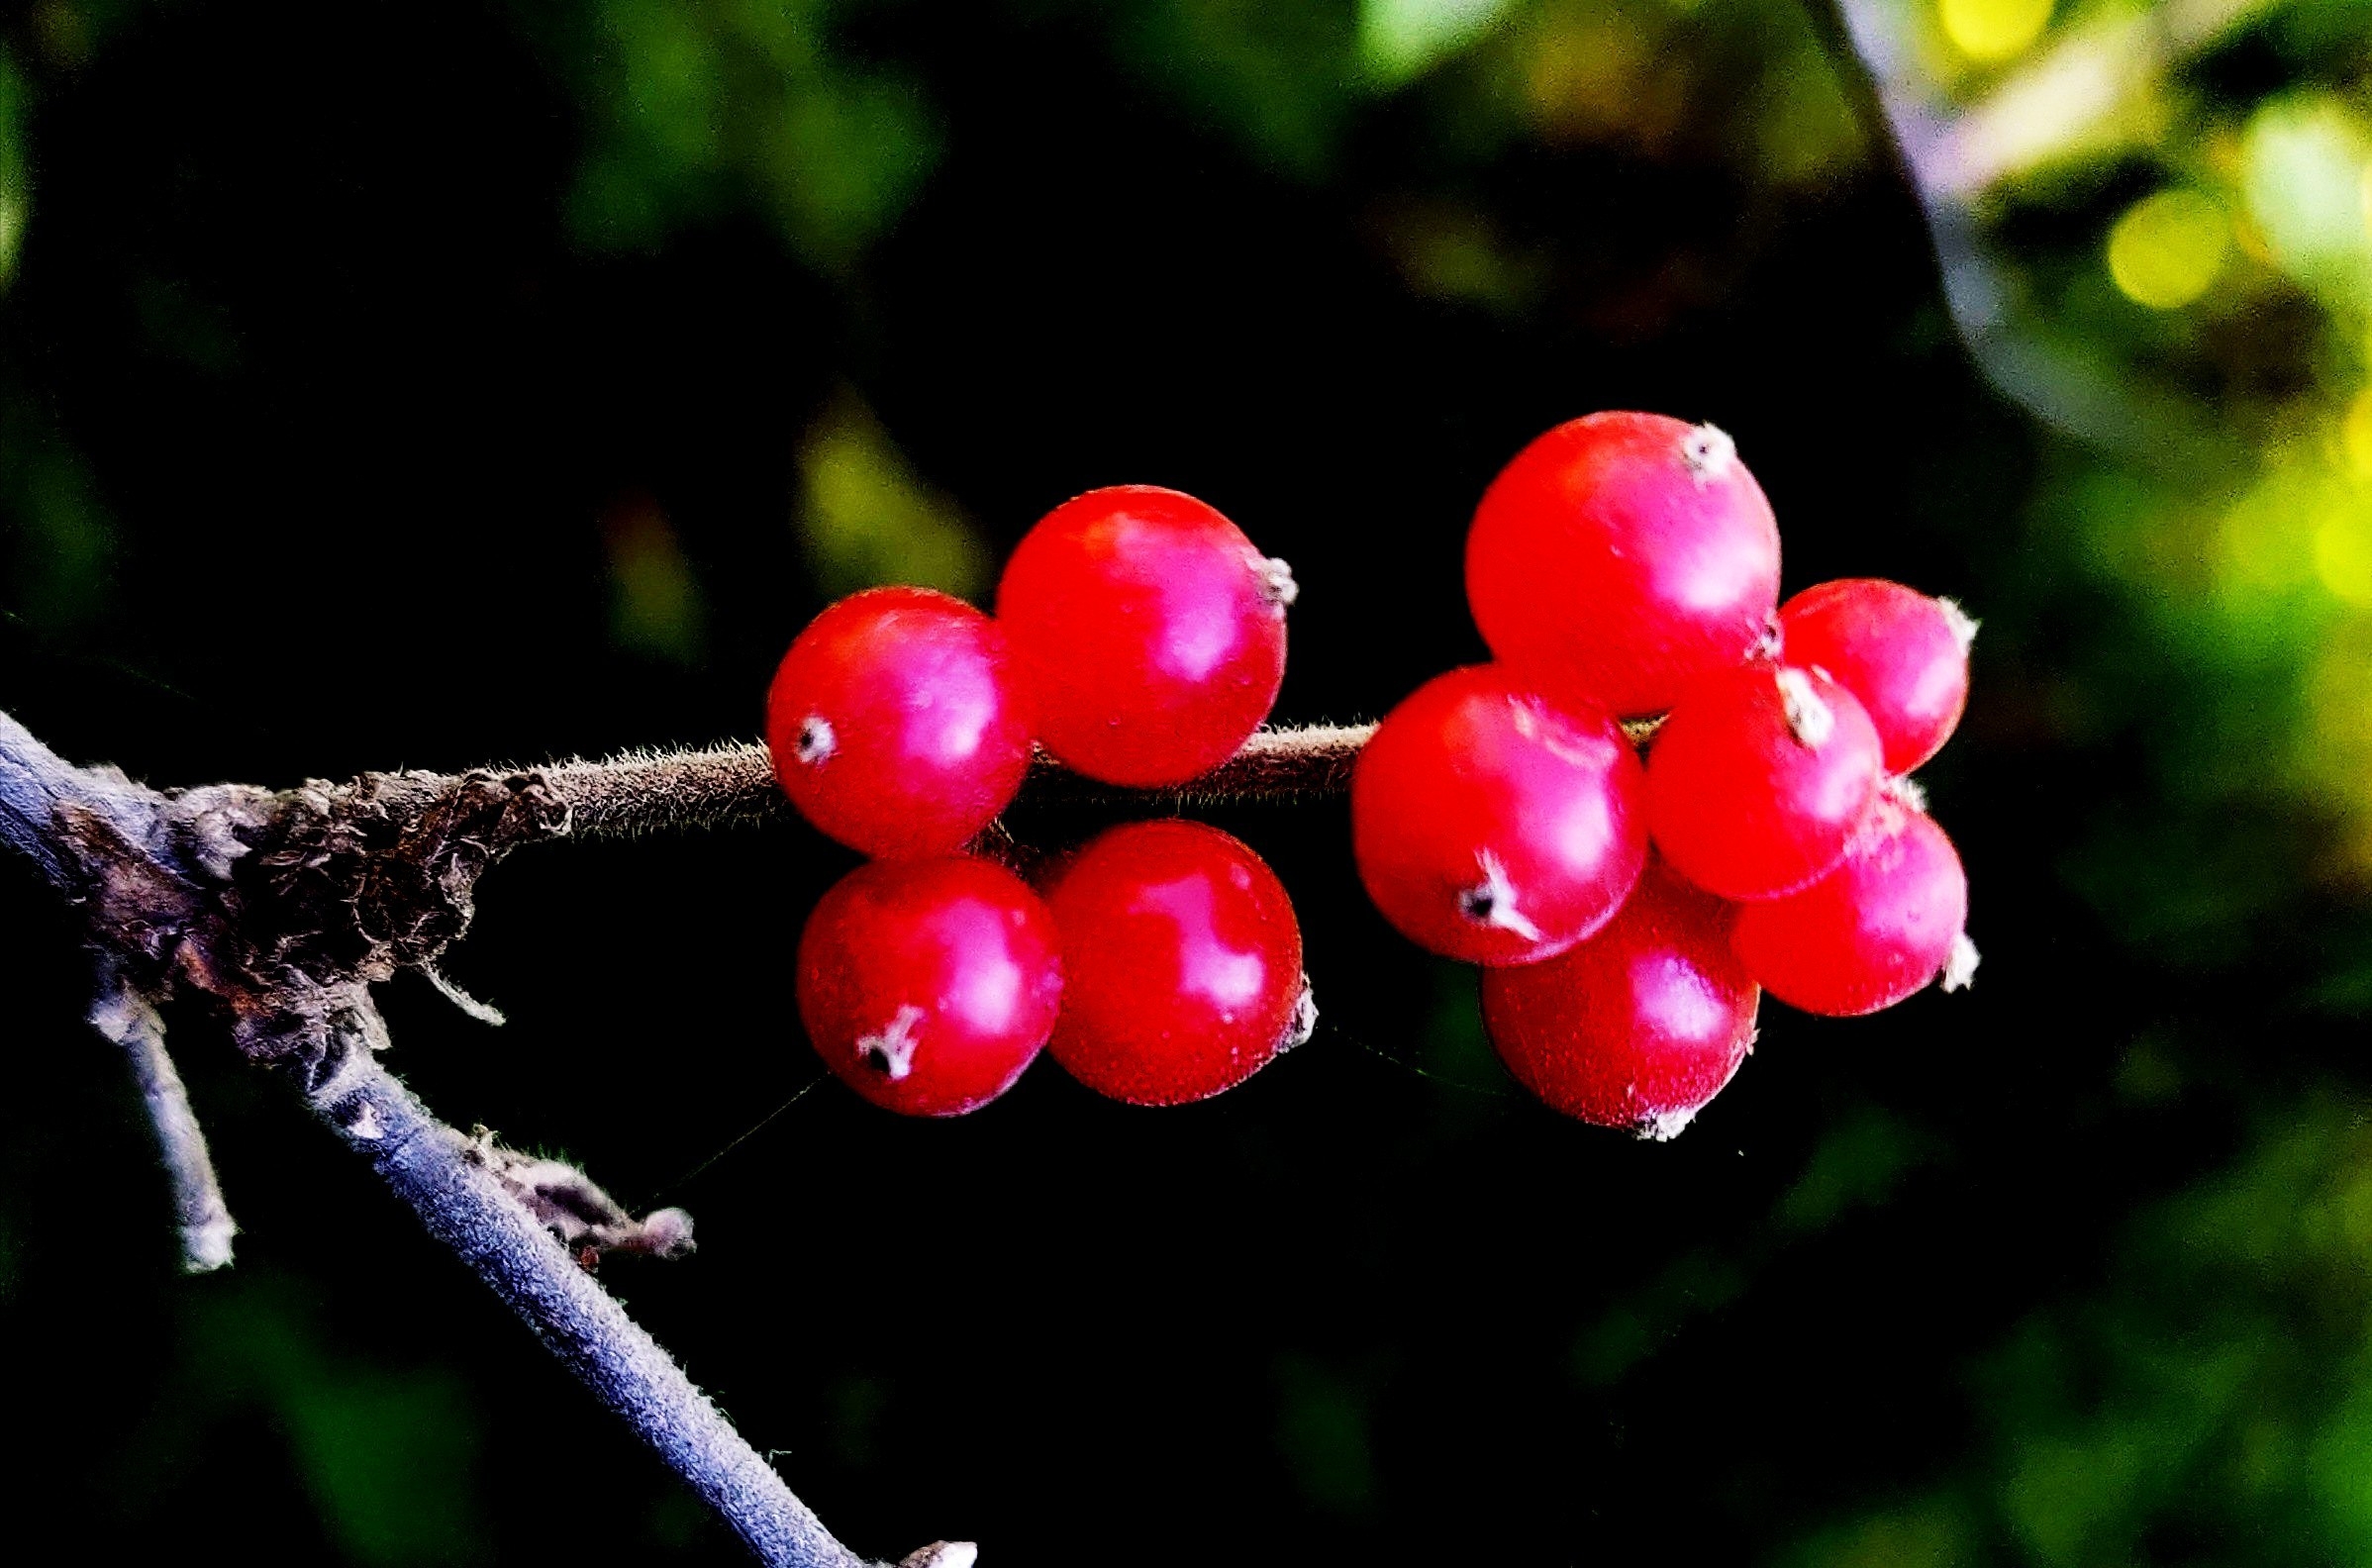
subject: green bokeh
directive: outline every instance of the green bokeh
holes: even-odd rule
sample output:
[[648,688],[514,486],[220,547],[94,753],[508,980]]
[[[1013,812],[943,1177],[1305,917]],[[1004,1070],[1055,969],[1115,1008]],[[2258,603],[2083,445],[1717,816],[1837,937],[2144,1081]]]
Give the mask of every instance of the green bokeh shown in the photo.
[[[1730,1559],[1809,1567],[2356,1563],[2372,1557],[2372,15],[2363,0],[2181,7],[2070,2],[2012,59],[1968,56],[1927,0],[1868,0],[1903,43],[1901,80],[1981,173],[1937,203],[1959,316],[1833,15],[1777,0],[892,1],[632,0],[447,8],[322,48],[297,10],[44,0],[0,33],[0,578],[14,704],[171,783],[707,738],[749,729],[770,659],[824,597],[895,580],[986,599],[1002,549],[1063,494],[1123,477],[1193,486],[1297,544],[1296,719],[1372,714],[1424,671],[1476,655],[1453,580],[1462,509],[1515,441],[1587,398],[1724,417],[1782,504],[1793,573],[1893,572],[1965,597],[1984,622],[1968,727],[1931,774],[1938,818],[1965,834],[1986,967],[1975,995],[1817,1029],[1773,1010],[1747,1073],[1679,1150],[1557,1140],[1489,1055],[1469,971],[1418,960],[1365,919],[1330,826],[1248,825],[1304,901],[1327,1028],[1244,1095],[1147,1130],[1038,1089],[1028,1138],[929,1145],[803,1101],[790,1144],[756,1139],[691,1195],[726,1215],[689,1286],[621,1276],[868,1538],[994,1507],[1051,1562],[1113,1560],[1100,1510],[1177,1523],[1147,1561],[1218,1561],[1252,1521],[1311,1560],[1446,1561],[1443,1531],[1496,1561],[1558,1561],[1694,1524]],[[90,1237],[136,1233],[147,1170],[97,1070],[18,1101],[0,1182],[0,1331],[75,1342],[111,1413],[73,1472],[109,1498],[226,1496],[337,1562],[491,1562],[567,1511],[596,1557],[730,1561],[718,1533],[634,1453],[516,1430],[508,1405],[574,1396],[481,1371],[533,1348],[479,1321],[382,1349],[324,1303],[380,1299],[350,1232],[236,1160],[233,1206],[279,1220],[251,1279],[194,1288]],[[402,1020],[440,1103],[494,1106],[659,1188],[797,1090],[779,971],[830,851],[777,836],[546,872],[463,958],[555,1025],[498,1047]],[[89,1349],[102,1279],[153,1364]],[[97,1164],[131,1207],[99,1227],[57,1175]],[[861,1272],[807,1269],[786,1236],[874,1249]],[[850,1198],[937,1177],[886,1228]],[[225,75],[158,109],[186,54]],[[809,1130],[844,1162],[791,1177]],[[546,1491],[579,1462],[610,1496]],[[720,886],[754,912],[702,924]]]

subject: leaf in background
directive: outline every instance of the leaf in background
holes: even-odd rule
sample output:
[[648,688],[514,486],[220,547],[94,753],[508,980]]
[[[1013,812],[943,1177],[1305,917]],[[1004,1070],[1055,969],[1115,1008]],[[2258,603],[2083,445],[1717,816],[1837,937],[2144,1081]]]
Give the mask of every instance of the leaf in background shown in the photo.
[[98,497],[91,469],[32,400],[13,393],[0,393],[0,538],[8,544],[9,570],[0,587],[0,604],[40,630],[52,633],[92,624],[105,610],[119,549],[117,523]]
[[1262,0],[1147,0],[1122,9],[1115,40],[1118,50],[1137,75],[1159,87],[1196,119],[1236,144],[1269,171],[1302,182],[1320,182],[1330,171],[1356,104],[1354,88],[1359,76],[1357,22],[1348,3],[1275,4]]
[[887,583],[919,585],[976,601],[994,579],[988,552],[953,502],[923,484],[869,409],[852,393],[845,392],[832,402],[810,430],[799,456],[804,489],[801,527],[820,586],[835,595]]
[[847,7],[821,0],[779,5],[739,5],[720,0],[601,0],[578,49],[574,76],[592,131],[568,204],[570,223],[580,241],[600,248],[652,249],[680,229],[751,210],[767,217],[801,258],[827,271],[843,268],[902,214],[938,154],[930,109],[917,86],[894,72],[854,64],[835,46],[832,30]]
[[610,584],[612,640],[619,646],[677,664],[696,664],[706,645],[706,605],[696,575],[670,520],[651,497],[638,492],[618,499],[601,521]]
[[1392,86],[1413,79],[1472,43],[1511,9],[1511,0],[1363,0],[1359,7],[1358,42],[1360,55],[1370,73],[1382,84]]
[[[471,1388],[452,1369],[440,1366],[390,1366],[382,1355],[358,1355],[336,1343],[291,1281],[246,1262],[236,1283],[187,1301],[178,1380],[148,1416],[141,1444],[178,1470],[198,1470],[225,1435],[248,1430],[258,1411],[285,1442],[291,1460],[318,1512],[321,1529],[346,1562],[377,1568],[477,1564],[491,1557],[479,1486],[483,1417]],[[180,1476],[152,1477],[149,1486],[169,1496]],[[146,1490],[130,1507],[144,1511],[157,1500]]]
[[2372,1308],[2372,1143],[2362,1104],[2323,1099],[2294,1107],[2230,1167],[2140,1212],[2096,1287],[2039,1310],[2016,1325],[1978,1368],[1977,1402],[1993,1432],[1959,1472],[1940,1477],[1928,1493],[1815,1531],[1781,1560],[1803,1568],[1996,1561],[1975,1542],[2006,1537],[2019,1543],[2018,1561],[2073,1565],[2166,1560],[2151,1543],[2183,1541],[2209,1546],[2199,1561],[2361,1562],[2372,1549],[2372,1361],[2362,1331]]
[[13,276],[30,217],[31,202],[30,177],[24,148],[25,83],[12,57],[4,48],[0,48],[0,288]]

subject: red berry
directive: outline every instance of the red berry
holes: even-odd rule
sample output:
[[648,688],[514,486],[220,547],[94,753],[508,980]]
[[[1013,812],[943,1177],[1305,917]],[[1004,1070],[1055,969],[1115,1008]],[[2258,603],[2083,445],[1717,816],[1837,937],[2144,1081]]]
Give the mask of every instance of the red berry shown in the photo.
[[1185,821],[1151,821],[1110,829],[1081,849],[1060,871],[1046,898],[1065,946],[1068,986],[1049,1051],[1075,1078],[1103,1095],[1137,1104],[1178,1104],[1212,1096],[1248,1078],[1282,1049],[1302,999],[1302,940],[1289,897],[1268,866],[1246,845],[1217,829]]
[[1062,762],[1093,779],[1141,786],[1182,783],[1228,759],[1267,716],[1279,690],[1285,660],[1285,609],[1295,594],[1285,563],[1264,557],[1232,522],[1194,497],[1149,485],[1095,490],[1056,507],[1016,547],[1000,582],[996,604],[1034,693],[1040,741]]
[[1879,579],[1847,579],[1819,584],[1795,596],[1780,611],[1786,660],[1794,665],[1821,669],[1859,699],[1883,741],[1887,772],[1904,775],[1930,758],[1950,735],[1961,715],[1969,685],[1968,652],[1977,625],[1954,603]]
[[1632,747],[1603,710],[1588,702],[1556,703],[1526,688],[1501,665],[1458,668],[1429,682],[1395,708],[1361,751],[1352,778],[1353,847],[1361,877],[1377,906],[1402,932],[1434,952],[1473,963],[1522,963],[1552,957],[1611,920],[1637,878],[1646,847],[1643,778]]
[[1870,812],[1881,781],[1881,745],[1875,731],[1853,696],[1819,672],[1757,662],[1699,681],[1673,709],[1655,737],[1646,765],[1648,821],[1655,845],[1678,872],[1708,891],[1734,900],[1774,898],[1806,886],[1833,867]]
[[1884,798],[1838,867],[1811,886],[1785,898],[1743,906],[1733,933],[1734,947],[1755,979],[1783,1001],[1810,1013],[1840,1017],[1866,1014],[1891,1006],[1942,975],[1946,990],[1967,984],[1977,956],[1964,931],[1969,891],[1962,865],[1946,833],[1915,806]]
[[1722,431],[1651,414],[1602,413],[1561,425],[1532,442],[1497,476],[1478,508],[1467,541],[1465,571],[1469,602],[1483,637],[1499,658],[1559,693],[1591,698],[1623,717],[1668,709],[1694,678],[1736,663],[1763,637],[1777,600],[1780,542],[1769,503]]
[[810,1037],[830,1070],[875,1105],[909,1115],[951,1116],[974,1110],[1006,1091],[1034,1058],[1053,1028],[1064,989],[1054,922],[1039,899],[1012,873],[986,861],[946,858],[870,862],[847,875],[820,900],[806,924],[797,956],[797,1006]]
[[1550,1107],[1588,1122],[1659,1139],[1673,1137],[1731,1077],[1753,1042],[1758,991],[1730,947],[1731,907],[1680,880],[1659,861],[1651,861],[1620,914],[1599,934],[1544,964],[1485,970],[1481,993],[1486,1030],[1511,1074]]
[[767,739],[776,775],[789,798],[820,831],[861,852],[880,856],[942,854],[956,849],[994,819],[1014,798],[1030,762],[1032,740],[1025,699],[1005,635],[986,615],[948,596],[920,588],[896,587],[861,591],[827,608],[795,639],[776,673],[768,698]]

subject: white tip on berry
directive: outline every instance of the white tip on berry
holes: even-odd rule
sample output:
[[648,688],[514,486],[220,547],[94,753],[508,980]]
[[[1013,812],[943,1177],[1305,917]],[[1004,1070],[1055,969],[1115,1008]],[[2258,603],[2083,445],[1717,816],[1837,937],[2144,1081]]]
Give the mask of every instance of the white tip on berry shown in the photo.
[[816,765],[828,760],[837,750],[837,736],[831,724],[820,715],[810,715],[802,722],[795,747],[795,756],[801,764]]
[[1640,1140],[1661,1142],[1673,1139],[1691,1124],[1697,1112],[1691,1109],[1669,1111],[1645,1117],[1633,1127],[1632,1131]]
[[1298,597],[1298,586],[1288,562],[1281,558],[1260,556],[1256,559],[1254,568],[1261,598],[1281,610],[1294,604]]
[[1955,600],[1939,596],[1936,601],[1948,628],[1964,654],[1969,651],[1980,626]]
[[1789,732],[1800,744],[1816,749],[1825,744],[1834,732],[1835,722],[1833,711],[1819,695],[1806,671],[1785,666],[1775,673]]
[[861,1037],[856,1042],[856,1051],[860,1060],[893,1082],[904,1079],[911,1073],[920,1026],[927,1016],[922,1008],[909,1004],[901,1007],[887,1028],[875,1033]]
[[1980,961],[1979,951],[1966,932],[1956,934],[1941,974],[1939,983],[1942,990],[1948,993],[1970,988]]
[[1724,477],[1736,461],[1735,444],[1729,435],[1710,423],[1692,428],[1681,440],[1681,454],[1684,465],[1700,487]]
[[1927,813],[1927,803],[1924,788],[1915,780],[1905,775],[1889,775],[1881,781],[1881,794],[1911,812],[1922,815]]
[[1515,891],[1502,863],[1493,851],[1485,850],[1478,855],[1478,866],[1484,881],[1460,891],[1457,900],[1460,911],[1465,917],[1483,926],[1509,931],[1529,941],[1538,942],[1543,934],[1518,908]]
[[1299,989],[1291,1016],[1276,1048],[1280,1054],[1306,1043],[1313,1037],[1319,1022],[1319,1011],[1309,977],[1305,972],[1301,977]]

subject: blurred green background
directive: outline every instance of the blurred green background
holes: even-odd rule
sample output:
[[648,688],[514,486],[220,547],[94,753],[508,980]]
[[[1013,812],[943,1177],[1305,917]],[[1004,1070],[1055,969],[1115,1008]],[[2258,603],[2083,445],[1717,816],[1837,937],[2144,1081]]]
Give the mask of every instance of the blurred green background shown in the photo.
[[[388,987],[398,1065],[448,1119],[580,1158],[626,1202],[692,1209],[701,1252],[603,1272],[844,1537],[872,1553],[976,1535],[994,1565],[1637,1561],[1651,1554],[1784,1566],[2362,1563],[2372,1547],[2372,3],[2355,0],[1847,0],[1847,14],[1772,0],[501,0],[342,5],[38,0],[0,29],[0,702],[64,750],[170,784],[475,763],[750,734],[773,659],[828,597],[885,579],[984,593],[1011,541],[1052,502],[1105,482],[1177,484],[1226,509],[1302,580],[1281,720],[1363,718],[1478,648],[1456,580],[1464,518],[1498,463],[1549,423],[1602,406],[1661,409],[1730,429],[1780,510],[1790,586],[1881,574],[1960,597],[1984,621],[1968,723],[1926,778],[1972,870],[1978,987],[1848,1024],[1766,1010],[1758,1052],[1678,1143],[1647,1147],[1560,1121],[1512,1090],[1481,1042],[1470,973],[1415,959],[1357,896],[1339,808],[1228,814],[1294,889],[1326,1017],[1315,1041],[1220,1102],[1161,1114],[1099,1103],[1047,1067],[962,1125],[905,1125],[817,1079],[788,999],[801,915],[849,858],[800,829],[533,852],[496,874],[450,973],[514,1020],[488,1031],[410,979]],[[174,1035],[246,1234],[230,1274],[177,1277],[164,1196],[117,1060],[86,1031],[71,924],[21,869],[0,873],[13,1068],[0,1099],[0,1318],[20,1437],[0,1484],[13,1517],[69,1528],[78,1560],[138,1560],[218,1536],[256,1562],[738,1561],[736,1548],[393,1204],[194,1016]]]

